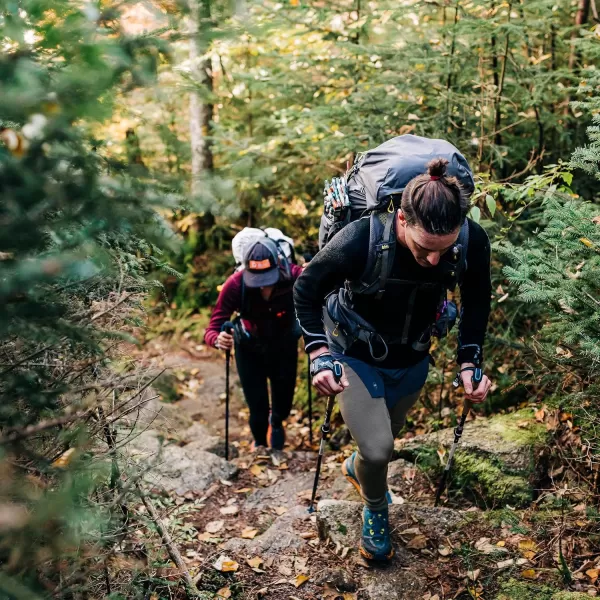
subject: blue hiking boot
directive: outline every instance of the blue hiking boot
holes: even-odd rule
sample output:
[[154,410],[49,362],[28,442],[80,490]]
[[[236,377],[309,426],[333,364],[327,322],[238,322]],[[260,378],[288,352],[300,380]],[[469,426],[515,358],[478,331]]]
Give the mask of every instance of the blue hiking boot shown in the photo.
[[387,507],[382,510],[374,511],[365,506],[363,510],[363,525],[360,549],[361,555],[370,560],[381,561],[385,561],[391,559],[394,553],[391,541],[389,525],[388,511]]
[[[341,469],[343,474],[346,478],[356,489],[362,497],[361,487],[355,472],[354,463],[357,454],[356,450],[354,453],[343,462]],[[388,505],[392,505],[392,498],[390,492],[386,490],[386,500]]]
[[277,450],[283,450],[286,438],[285,431],[283,426],[277,427],[273,427],[270,420],[267,436],[268,443],[271,448]]

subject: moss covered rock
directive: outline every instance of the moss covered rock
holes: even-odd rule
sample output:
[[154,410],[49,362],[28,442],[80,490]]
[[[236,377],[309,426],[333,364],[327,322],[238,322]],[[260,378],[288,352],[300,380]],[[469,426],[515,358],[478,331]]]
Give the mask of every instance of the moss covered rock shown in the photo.
[[[477,419],[467,423],[455,459],[452,478],[453,488],[462,490],[489,507],[508,504],[519,507],[526,506],[532,499],[534,482],[540,474],[535,461],[536,452],[546,441],[547,433],[544,425],[536,422],[532,410],[527,409],[504,415],[498,415],[488,419]],[[442,466],[437,452],[441,448],[448,450],[454,439],[454,429],[447,429],[416,437],[407,442],[400,440],[396,449],[396,456],[413,461],[421,468],[434,474],[440,473]]]
[[510,580],[502,584],[499,595],[497,595],[495,600],[587,600],[591,597],[586,594],[582,593],[563,591],[557,592],[554,588],[534,583],[518,581],[514,579]]

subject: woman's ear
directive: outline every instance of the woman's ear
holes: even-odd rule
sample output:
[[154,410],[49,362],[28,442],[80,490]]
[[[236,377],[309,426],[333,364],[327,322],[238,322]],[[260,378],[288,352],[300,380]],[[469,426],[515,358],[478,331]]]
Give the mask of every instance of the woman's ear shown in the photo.
[[402,209],[398,209],[397,212],[397,216],[398,222],[401,226],[406,227],[407,223],[405,216],[403,213]]

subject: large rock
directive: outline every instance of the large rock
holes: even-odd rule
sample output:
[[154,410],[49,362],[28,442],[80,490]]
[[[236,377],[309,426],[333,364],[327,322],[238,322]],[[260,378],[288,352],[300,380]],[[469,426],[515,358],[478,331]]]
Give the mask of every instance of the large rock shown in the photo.
[[278,517],[266,531],[252,540],[238,539],[229,540],[224,547],[225,551],[235,552],[244,555],[257,555],[262,556],[271,555],[292,554],[306,546],[306,541],[300,535],[299,524],[310,520],[310,516],[304,506],[296,506],[291,510]]
[[[390,509],[390,519],[396,553],[390,563],[385,565],[372,564],[371,569],[361,573],[360,587],[366,600],[398,600],[421,599],[428,589],[428,581],[417,574],[431,565],[432,548],[435,553],[437,543],[468,520],[469,516],[450,509],[437,509],[407,505],[392,505]],[[359,545],[362,527],[362,503],[345,501],[325,500],[318,503],[317,524],[320,537],[324,539],[329,538],[333,543],[356,549]],[[402,537],[404,531],[410,536],[414,536],[417,529],[424,538],[428,548],[408,550],[405,542]]]
[[147,430],[134,439],[128,448],[130,457],[147,469],[144,479],[152,486],[181,495],[191,492],[201,492],[220,479],[227,479],[233,476],[238,470],[235,466],[205,449],[212,441],[208,438],[202,438],[182,446],[175,444],[163,444],[163,438],[159,433],[153,430]]
[[[515,506],[526,506],[532,499],[533,485],[541,474],[536,472],[536,452],[546,440],[547,432],[544,425],[536,422],[531,410],[527,409],[504,415],[498,415],[488,419],[477,419],[466,424],[455,459],[452,477],[455,487],[466,489],[489,507],[508,504]],[[396,445],[396,455],[416,463],[422,469],[437,474],[442,468],[438,454],[439,449],[449,450],[454,438],[454,429],[447,429],[406,440],[399,440]]]

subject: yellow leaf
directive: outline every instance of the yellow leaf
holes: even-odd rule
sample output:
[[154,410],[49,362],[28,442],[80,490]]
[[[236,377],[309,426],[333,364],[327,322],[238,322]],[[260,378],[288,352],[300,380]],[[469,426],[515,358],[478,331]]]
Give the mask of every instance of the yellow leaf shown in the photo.
[[496,543],[496,546],[501,547],[505,547],[506,543],[505,541],[501,540]]
[[290,5],[293,6],[298,6],[299,4],[299,0],[290,0]]
[[217,591],[216,597],[219,598],[231,598],[232,594],[231,589],[230,591],[229,587],[224,587]]
[[588,577],[590,578],[592,583],[594,583],[598,578],[600,572],[599,569],[590,569],[585,572]]
[[62,453],[61,456],[56,459],[52,464],[53,467],[60,468],[66,468],[70,464],[74,457],[76,448],[70,448]]
[[584,238],[580,238],[580,240],[586,247],[590,248],[594,247],[594,245],[592,241],[587,238],[583,237]]
[[261,557],[253,557],[255,558],[247,559],[247,563],[251,568],[256,569],[260,568],[264,561]]
[[260,477],[263,473],[265,467],[262,467],[256,464],[254,464],[249,470],[252,474],[258,477]]
[[227,560],[222,562],[220,571],[225,572],[236,572],[239,568],[239,564],[235,561],[231,560]]
[[534,541],[529,539],[524,539],[526,540],[521,540],[518,545],[519,550],[523,552],[526,551],[533,551],[534,553],[538,551],[538,547]]
[[301,574],[296,577],[296,578],[294,582],[294,587],[298,588],[308,581],[309,577],[305,575]]
[[246,528],[241,532],[241,537],[244,539],[254,539],[258,533],[258,529]]
[[535,580],[539,577],[539,574],[533,569],[527,569],[523,571],[522,570],[521,576],[526,579]]

